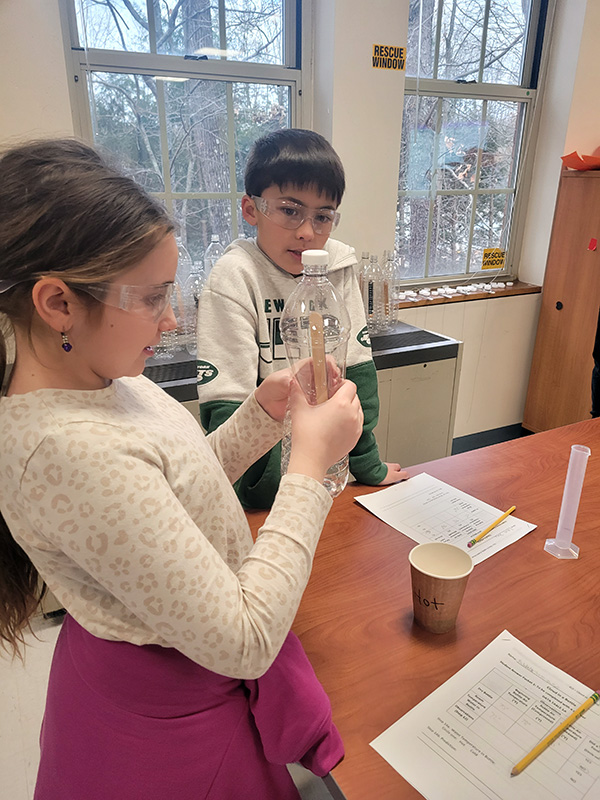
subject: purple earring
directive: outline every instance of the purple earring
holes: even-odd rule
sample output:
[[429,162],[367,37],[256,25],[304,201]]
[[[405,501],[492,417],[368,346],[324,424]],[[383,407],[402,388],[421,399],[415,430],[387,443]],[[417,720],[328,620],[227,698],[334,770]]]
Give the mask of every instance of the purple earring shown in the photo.
[[72,346],[68,340],[68,338],[66,332],[62,332],[61,334],[62,340],[62,345],[61,345],[63,350],[68,353],[72,350]]

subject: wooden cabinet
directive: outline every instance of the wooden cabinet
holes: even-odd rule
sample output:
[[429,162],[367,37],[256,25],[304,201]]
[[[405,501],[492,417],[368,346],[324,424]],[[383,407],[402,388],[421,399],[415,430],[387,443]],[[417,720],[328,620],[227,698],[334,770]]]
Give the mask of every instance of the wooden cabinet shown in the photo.
[[591,240],[600,238],[600,171],[575,172],[564,170],[561,175],[543,287],[541,308],[523,422],[525,429],[537,432],[584,420],[590,419],[592,358],[600,304],[600,250],[589,249]]

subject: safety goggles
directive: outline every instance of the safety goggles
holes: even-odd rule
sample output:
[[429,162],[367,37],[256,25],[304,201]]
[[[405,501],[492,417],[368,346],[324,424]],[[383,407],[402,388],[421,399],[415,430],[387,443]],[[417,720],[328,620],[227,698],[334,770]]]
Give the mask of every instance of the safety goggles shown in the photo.
[[104,304],[135,314],[155,323],[159,321],[169,305],[174,289],[174,283],[167,283],[149,286],[116,284],[108,282],[85,285],[73,285],[73,287],[82,290]]
[[313,230],[316,234],[330,233],[338,226],[341,214],[333,209],[324,208],[318,209],[310,209],[301,204],[283,198],[277,199],[271,199],[255,196],[251,196],[258,210],[266,217],[282,228],[291,229],[298,229],[307,219],[311,219]]
[[[174,290],[174,283],[168,283],[148,286],[138,285],[123,285],[110,282],[101,282],[92,284],[71,284],[71,288],[81,290],[103,303],[138,315],[152,322],[158,322],[168,307]],[[0,280],[0,294],[25,281]]]

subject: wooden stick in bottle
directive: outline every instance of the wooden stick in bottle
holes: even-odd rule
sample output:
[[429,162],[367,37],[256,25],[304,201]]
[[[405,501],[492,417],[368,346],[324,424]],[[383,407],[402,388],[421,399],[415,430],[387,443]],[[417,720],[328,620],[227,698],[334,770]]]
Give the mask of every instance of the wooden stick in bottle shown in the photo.
[[327,368],[325,356],[324,334],[323,327],[323,318],[321,314],[313,311],[309,315],[309,320],[311,347],[315,385],[316,403],[319,404],[328,400],[327,377]]

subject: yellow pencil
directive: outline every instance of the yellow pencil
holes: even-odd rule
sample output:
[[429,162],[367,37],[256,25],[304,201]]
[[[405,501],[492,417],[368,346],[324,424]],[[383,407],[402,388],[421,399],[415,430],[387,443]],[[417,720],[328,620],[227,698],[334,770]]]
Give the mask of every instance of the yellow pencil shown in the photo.
[[528,754],[512,769],[511,775],[514,776],[520,773],[552,743],[559,737],[561,733],[580,717],[584,712],[597,702],[600,698],[598,693],[594,693],[588,699],[555,729],[549,734]]
[[469,548],[479,541],[488,533],[512,513],[516,510],[516,506],[514,506],[502,514],[499,518],[489,525],[484,531],[474,538],[468,542],[467,547]]

